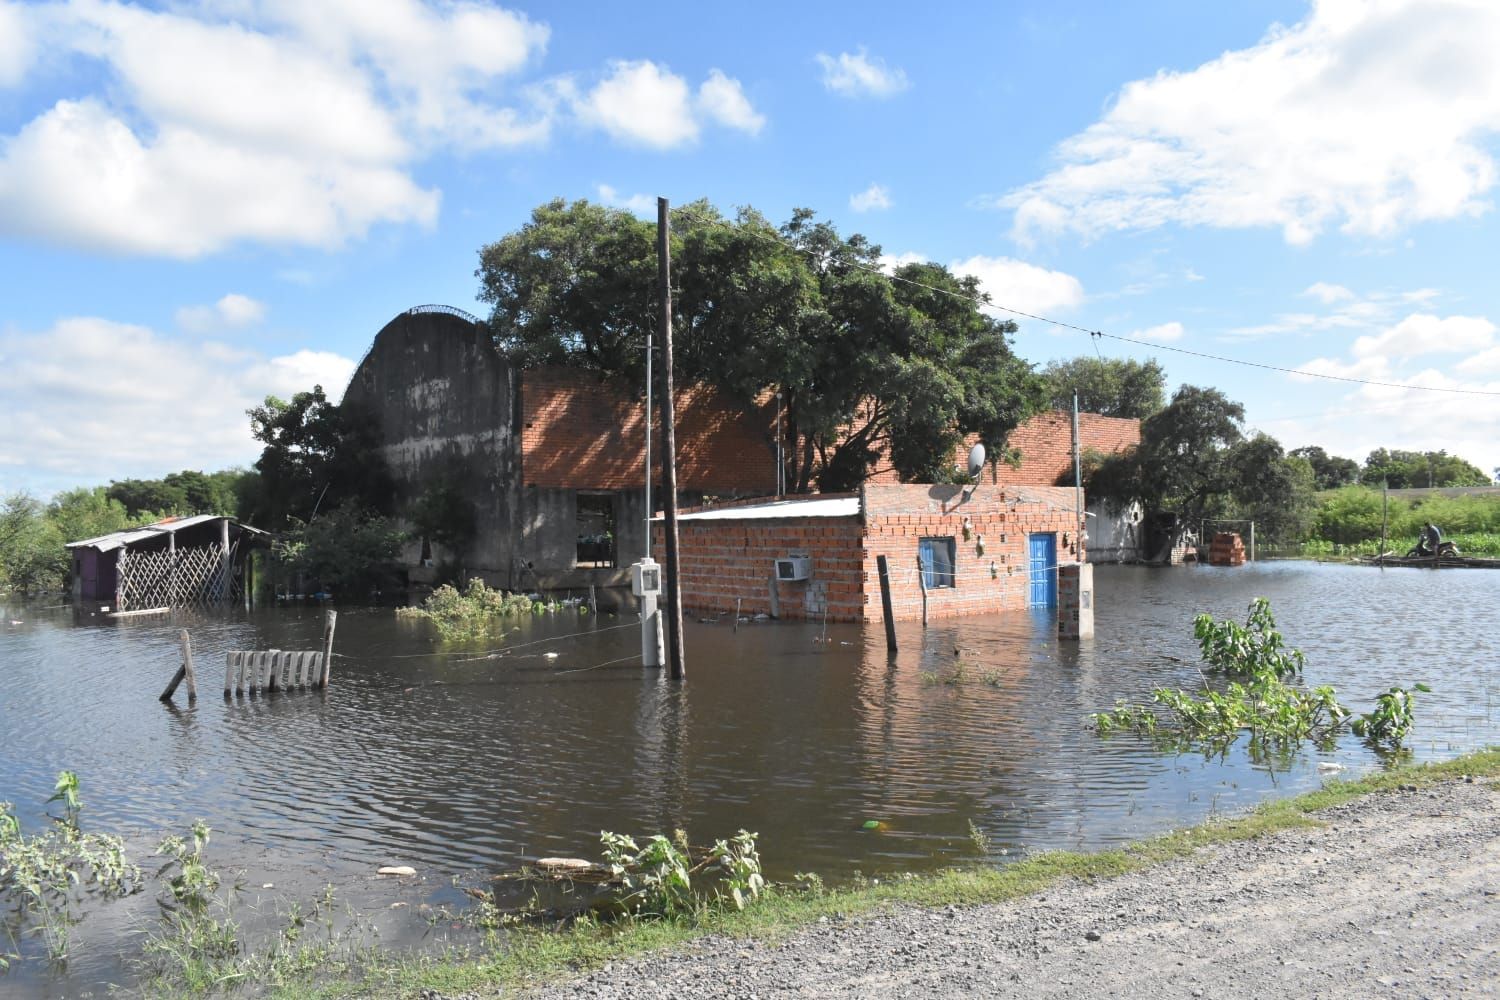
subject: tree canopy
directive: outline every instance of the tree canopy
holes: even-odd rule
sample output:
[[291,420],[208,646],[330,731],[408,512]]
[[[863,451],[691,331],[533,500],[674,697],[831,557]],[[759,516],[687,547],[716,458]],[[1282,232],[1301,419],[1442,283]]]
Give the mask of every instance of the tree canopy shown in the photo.
[[[730,220],[701,200],[673,211],[674,357],[678,385],[710,384],[749,406],[780,393],[788,484],[793,491],[851,489],[875,470],[883,455],[905,480],[949,479],[956,448],[966,434],[977,434],[998,454],[1010,432],[1041,403],[1040,386],[1030,367],[1010,350],[1015,324],[988,316],[978,283],[934,263],[906,264],[890,275],[880,271],[880,248],[857,234],[847,238],[803,208],[779,228],[749,207]],[[557,200],[536,208],[527,225],[480,250],[480,299],[492,305],[489,322],[499,343],[519,365],[570,364],[642,385],[645,339],[657,323],[655,226],[615,208]]]
[[1301,458],[1308,462],[1315,478],[1316,488],[1320,490],[1330,490],[1357,483],[1360,479],[1360,465],[1352,459],[1329,455],[1321,446],[1306,446],[1289,451],[1290,456]]
[[310,522],[316,513],[350,504],[382,514],[389,513],[393,495],[389,474],[379,451],[379,423],[348,407],[331,405],[320,385],[309,392],[299,392],[289,402],[270,395],[263,404],[248,411],[254,437],[266,445],[254,468],[259,475],[250,505],[250,518],[257,526],[276,532],[296,522]]
[[1448,455],[1445,450],[1421,452],[1380,448],[1371,452],[1366,459],[1360,479],[1364,484],[1377,487],[1383,482],[1392,489],[1428,487],[1490,486],[1493,482],[1482,470],[1457,456]]
[[1050,409],[1071,410],[1076,390],[1080,410],[1114,417],[1143,419],[1161,410],[1165,402],[1165,372],[1155,358],[1142,362],[1131,359],[1106,359],[1081,356],[1070,360],[1050,362],[1041,373],[1046,393],[1046,404]]
[[1100,463],[1087,484],[1090,491],[1119,502],[1139,501],[1158,523],[1171,521],[1173,540],[1210,519],[1225,518],[1256,520],[1258,535],[1269,541],[1294,541],[1302,538],[1313,515],[1312,495],[1315,477],[1306,459],[1286,456],[1276,439],[1260,433],[1246,439],[1242,430],[1244,408],[1216,390],[1185,385],[1178,389],[1167,406],[1142,422],[1140,446],[1129,454],[1109,456]]

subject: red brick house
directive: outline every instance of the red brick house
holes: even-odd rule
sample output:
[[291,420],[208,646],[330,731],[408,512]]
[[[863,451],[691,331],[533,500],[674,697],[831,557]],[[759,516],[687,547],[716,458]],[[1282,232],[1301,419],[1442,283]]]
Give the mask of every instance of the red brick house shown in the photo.
[[[877,557],[886,555],[891,577],[894,619],[921,618],[924,587],[929,617],[945,617],[1057,605],[1057,564],[1077,562],[1084,556],[1076,530],[1075,492],[1069,487],[980,485],[972,487],[867,483],[858,494],[743,503],[685,512],[678,519],[683,608],[699,612],[771,613],[783,618],[873,622],[883,620]],[[661,521],[657,519],[657,553],[662,552]]]

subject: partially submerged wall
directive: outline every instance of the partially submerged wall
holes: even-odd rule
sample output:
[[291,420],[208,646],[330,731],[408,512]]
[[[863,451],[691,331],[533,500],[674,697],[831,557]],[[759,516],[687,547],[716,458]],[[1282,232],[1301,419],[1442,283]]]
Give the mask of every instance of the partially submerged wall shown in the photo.
[[[511,365],[495,349],[487,329],[461,317],[436,311],[400,314],[382,329],[356,372],[345,395],[345,402],[366,408],[379,423],[385,441],[382,450],[396,485],[396,511],[409,526],[413,509],[429,491],[449,490],[473,509],[475,533],[465,551],[453,554],[431,546],[433,560],[457,559],[470,574],[510,587],[514,560],[513,525],[518,504],[513,434],[516,375]],[[421,539],[410,543],[406,561],[413,566],[421,562]]]
[[1054,487],[1000,487],[984,484],[968,489],[952,485],[903,485],[867,484],[862,493],[866,526],[864,588],[867,598],[866,621],[883,621],[877,557],[886,555],[892,584],[892,613],[895,620],[921,618],[922,598],[918,566],[918,547],[922,538],[952,538],[954,542],[954,585],[927,591],[928,618],[981,614],[1027,608],[1030,588],[1028,540],[1032,534],[1054,534],[1057,562],[1078,559],[1073,490]]

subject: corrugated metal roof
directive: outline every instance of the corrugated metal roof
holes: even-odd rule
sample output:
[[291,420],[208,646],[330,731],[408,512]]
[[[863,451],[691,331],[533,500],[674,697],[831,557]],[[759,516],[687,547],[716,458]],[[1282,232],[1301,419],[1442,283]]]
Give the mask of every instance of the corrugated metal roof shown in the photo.
[[823,499],[774,501],[764,504],[740,506],[693,512],[678,515],[678,521],[695,520],[778,519],[812,517],[838,517],[857,516],[860,512],[860,499],[856,496]]
[[[76,542],[67,543],[65,548],[92,547],[104,551],[112,551],[148,539],[175,532],[207,522],[228,519],[221,515],[196,515],[192,516],[169,518],[147,525]],[[241,530],[262,535],[267,532],[233,521]]]

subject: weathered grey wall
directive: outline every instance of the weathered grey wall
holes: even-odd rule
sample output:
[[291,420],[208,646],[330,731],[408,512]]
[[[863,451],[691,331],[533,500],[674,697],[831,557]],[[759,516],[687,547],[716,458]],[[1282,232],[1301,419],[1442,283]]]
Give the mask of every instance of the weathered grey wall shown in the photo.
[[1144,537],[1139,505],[1131,505],[1121,508],[1103,501],[1088,504],[1086,509],[1091,516],[1087,517],[1087,558],[1090,563],[1134,562],[1145,558],[1143,547]]
[[[446,486],[473,506],[476,532],[466,552],[445,553],[434,545],[434,560],[455,557],[470,574],[482,575],[493,584],[512,587],[516,556],[513,527],[518,511],[517,450],[514,438],[515,371],[494,348],[488,331],[460,317],[436,312],[402,313],[381,329],[345,394],[345,403],[366,408],[384,433],[384,454],[397,487],[396,510],[404,521],[427,490]],[[408,563],[415,566],[420,556],[420,540],[409,545]]]
[[539,573],[573,569],[576,560],[577,518],[576,491],[569,489],[528,487],[523,490],[522,513],[518,543],[520,557]]

